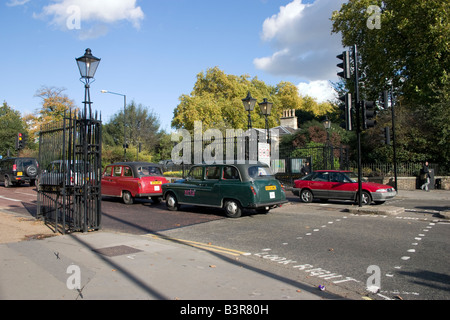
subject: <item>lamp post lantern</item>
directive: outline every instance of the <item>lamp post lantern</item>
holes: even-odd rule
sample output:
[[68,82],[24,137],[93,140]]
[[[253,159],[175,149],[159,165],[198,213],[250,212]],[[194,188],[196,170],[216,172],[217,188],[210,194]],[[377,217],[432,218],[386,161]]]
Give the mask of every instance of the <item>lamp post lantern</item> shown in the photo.
[[87,118],[87,105],[89,105],[89,113],[91,116],[91,109],[90,92],[89,90],[90,86],[90,82],[95,81],[94,76],[95,74],[101,59],[98,58],[92,55],[91,49],[87,48],[84,55],[76,59],[79,70],[81,76],[80,81],[85,84],[85,92],[84,111],[84,117]]
[[243,104],[245,109],[248,113],[248,129],[250,129],[252,128],[251,117],[251,113],[254,109],[256,103],[256,99],[251,96],[250,91],[249,91],[246,98],[242,99]]
[[270,139],[269,128],[268,121],[268,117],[271,113],[271,108],[272,110],[273,103],[270,102],[269,103],[265,97],[263,100],[263,102],[259,103],[260,108],[262,113],[265,117],[265,126],[267,134],[267,143],[269,143]]

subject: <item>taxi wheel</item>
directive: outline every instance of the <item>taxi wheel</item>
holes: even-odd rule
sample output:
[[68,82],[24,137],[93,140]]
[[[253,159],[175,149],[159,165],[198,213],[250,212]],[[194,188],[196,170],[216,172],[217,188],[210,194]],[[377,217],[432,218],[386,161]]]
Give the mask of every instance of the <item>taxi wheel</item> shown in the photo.
[[233,218],[237,218],[241,216],[242,212],[242,211],[238,202],[234,200],[229,200],[225,202],[224,208],[226,212],[227,217]]
[[309,203],[313,201],[313,195],[311,191],[307,189],[305,189],[301,191],[300,196],[301,201],[305,203]]
[[134,203],[133,198],[130,192],[128,191],[123,191],[122,196],[123,202],[128,205],[130,205]]
[[176,197],[171,193],[169,193],[166,197],[166,205],[168,209],[168,210],[172,211],[176,211],[179,209],[179,205],[178,205]]

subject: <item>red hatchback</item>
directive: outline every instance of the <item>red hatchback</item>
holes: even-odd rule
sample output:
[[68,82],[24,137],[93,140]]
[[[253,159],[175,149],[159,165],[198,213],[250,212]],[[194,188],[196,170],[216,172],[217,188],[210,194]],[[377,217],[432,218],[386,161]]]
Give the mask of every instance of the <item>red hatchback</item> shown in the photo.
[[[300,196],[301,201],[306,203],[311,202],[315,199],[331,199],[350,200],[357,201],[358,191],[358,178],[356,174],[350,171],[328,170],[318,170],[307,175],[299,180],[294,180],[294,188],[292,189],[294,194]],[[391,186],[376,183],[366,182],[362,182],[362,202],[364,205],[372,203],[381,204],[390,199],[394,198],[397,193]]]
[[134,202],[134,198],[151,198],[156,203],[160,202],[162,195],[162,184],[169,182],[163,175],[162,169],[160,165],[146,162],[121,162],[109,165],[106,167],[102,176],[101,184],[102,190],[101,189],[102,196],[106,196],[121,197],[125,204],[131,204]]

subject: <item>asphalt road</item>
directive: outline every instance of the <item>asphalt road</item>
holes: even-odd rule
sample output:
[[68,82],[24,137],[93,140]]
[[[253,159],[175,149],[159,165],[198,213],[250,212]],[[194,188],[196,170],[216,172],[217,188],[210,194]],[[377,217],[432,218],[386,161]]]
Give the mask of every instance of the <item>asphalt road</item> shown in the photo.
[[[355,215],[345,211],[353,204],[344,202],[336,202],[304,204],[292,196],[290,204],[274,210],[267,214],[254,214],[250,213],[238,219],[227,219],[221,210],[190,206],[183,206],[180,212],[169,212],[163,203],[155,204],[150,200],[139,200],[133,205],[124,205],[120,199],[106,198],[102,202],[103,215],[102,226],[105,230],[145,235],[150,234],[232,250],[240,253],[240,258],[268,272],[316,286],[323,285],[329,292],[352,298],[361,297],[380,300],[389,299],[420,300],[450,300],[450,272],[448,248],[450,244],[450,223],[438,218],[436,213],[447,208],[449,204],[447,200],[432,199],[428,200],[400,197],[388,204],[407,208],[405,213],[394,216],[366,215]],[[32,216],[36,199],[34,187],[1,188],[0,207],[8,207],[10,212],[25,207]]]

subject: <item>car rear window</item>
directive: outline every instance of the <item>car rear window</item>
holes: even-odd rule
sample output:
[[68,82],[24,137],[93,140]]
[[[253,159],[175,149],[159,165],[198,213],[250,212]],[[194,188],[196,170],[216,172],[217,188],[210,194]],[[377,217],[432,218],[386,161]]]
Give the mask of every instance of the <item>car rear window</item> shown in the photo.
[[248,173],[251,178],[260,178],[258,177],[264,178],[271,177],[274,175],[269,167],[261,166],[252,166],[248,168]]
[[142,166],[138,168],[138,172],[139,176],[159,176],[163,175],[161,170],[159,167],[153,166]]
[[18,167],[20,167],[24,168],[32,165],[36,165],[36,160],[32,159],[16,159],[16,163]]

